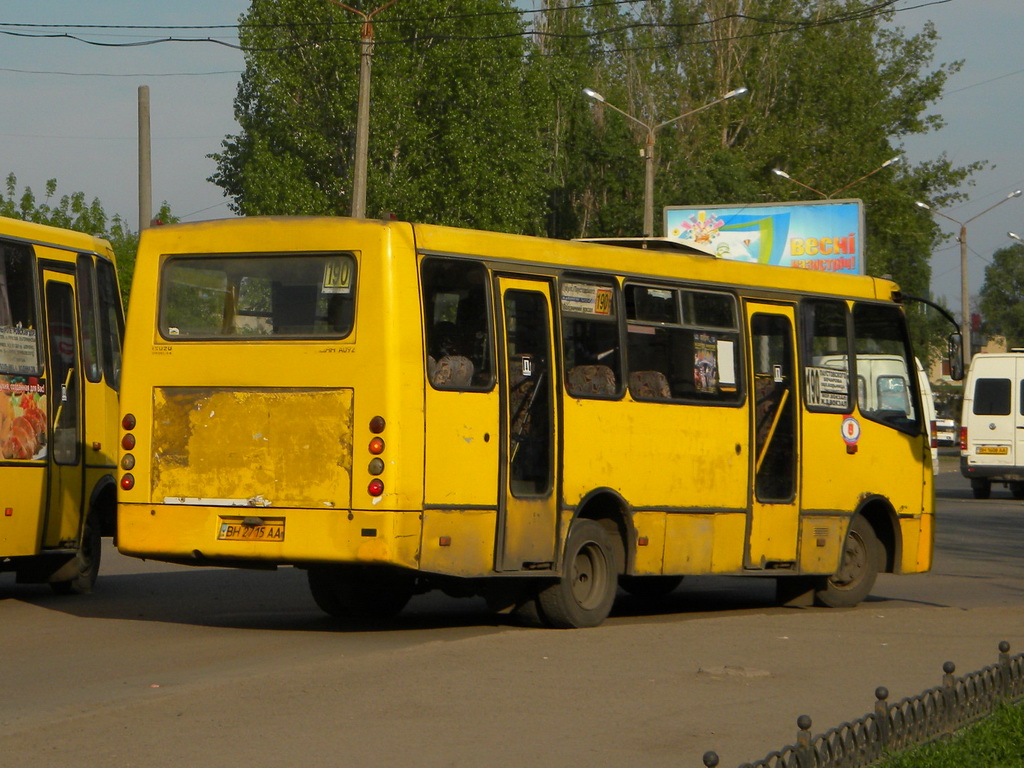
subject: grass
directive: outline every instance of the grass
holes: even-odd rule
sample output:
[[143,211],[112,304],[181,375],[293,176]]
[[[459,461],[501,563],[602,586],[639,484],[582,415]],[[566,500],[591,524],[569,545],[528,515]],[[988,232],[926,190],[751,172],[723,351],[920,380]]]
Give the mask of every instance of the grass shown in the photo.
[[878,763],[876,768],[1024,768],[1024,704],[999,706],[992,715],[954,734],[951,739],[924,745],[901,752]]

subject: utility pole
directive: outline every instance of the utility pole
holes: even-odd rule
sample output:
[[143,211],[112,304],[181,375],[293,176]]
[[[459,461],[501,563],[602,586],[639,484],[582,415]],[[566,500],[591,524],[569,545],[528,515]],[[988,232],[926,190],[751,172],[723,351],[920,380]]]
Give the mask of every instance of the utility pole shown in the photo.
[[152,188],[151,163],[150,106],[149,88],[145,85],[138,87],[138,177],[139,231],[149,227],[152,219]]
[[356,137],[351,216],[355,218],[364,218],[366,213],[366,199],[370,92],[373,39],[374,32],[372,20],[375,15],[398,1],[392,0],[368,13],[355,9],[337,0],[329,0],[338,6],[361,17],[363,21],[361,30],[359,84],[357,114]]

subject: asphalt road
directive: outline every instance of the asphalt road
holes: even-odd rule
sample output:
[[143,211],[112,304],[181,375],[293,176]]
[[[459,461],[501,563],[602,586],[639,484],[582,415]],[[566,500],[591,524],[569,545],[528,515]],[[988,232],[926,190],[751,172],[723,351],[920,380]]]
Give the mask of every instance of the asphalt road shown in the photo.
[[701,766],[701,754],[714,748],[728,767],[751,761],[794,741],[798,715],[811,715],[816,733],[870,712],[875,686],[886,685],[895,701],[939,684],[943,661],[966,673],[996,662],[998,641],[1009,640],[1012,654],[1024,651],[1024,559],[1024,504],[998,488],[987,501],[973,500],[967,482],[949,471],[941,475],[936,563],[931,574],[908,577],[881,576],[871,599],[854,610],[776,608],[771,581],[736,578],[690,579],[666,600],[653,605],[622,596],[607,624],[593,630],[559,631],[521,628],[487,612],[481,602],[433,595],[418,597],[394,624],[379,628],[342,626],[318,612],[299,571],[261,572],[183,568],[127,559],[108,549],[96,594],[83,598],[53,596],[47,588],[17,585],[0,575],[0,767],[129,766],[393,766],[425,768],[495,766]]

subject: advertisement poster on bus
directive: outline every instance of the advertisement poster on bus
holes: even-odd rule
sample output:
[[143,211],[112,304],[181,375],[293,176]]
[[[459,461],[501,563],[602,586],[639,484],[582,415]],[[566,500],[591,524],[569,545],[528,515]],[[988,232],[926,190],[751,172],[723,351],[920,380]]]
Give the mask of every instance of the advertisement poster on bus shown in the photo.
[[664,213],[664,230],[667,236],[688,243],[712,247],[719,258],[755,263],[785,266],[835,273],[865,274],[862,240],[863,224],[862,202],[856,199],[723,206],[667,206]]
[[46,457],[47,416],[46,384],[40,379],[33,377],[0,375],[0,457],[4,460],[40,460]]

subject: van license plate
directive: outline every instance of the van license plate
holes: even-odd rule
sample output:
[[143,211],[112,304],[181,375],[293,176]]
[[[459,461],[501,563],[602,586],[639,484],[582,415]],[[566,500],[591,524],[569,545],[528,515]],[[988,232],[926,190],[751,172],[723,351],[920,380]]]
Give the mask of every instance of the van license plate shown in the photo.
[[221,519],[219,527],[217,540],[236,541],[260,541],[281,542],[285,540],[285,520],[265,521],[260,524],[243,524],[242,519],[228,520]]
[[979,446],[976,450],[976,454],[991,455],[1007,455],[1009,450],[1007,446]]

